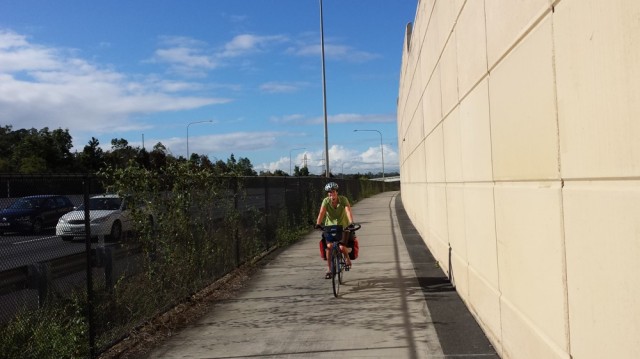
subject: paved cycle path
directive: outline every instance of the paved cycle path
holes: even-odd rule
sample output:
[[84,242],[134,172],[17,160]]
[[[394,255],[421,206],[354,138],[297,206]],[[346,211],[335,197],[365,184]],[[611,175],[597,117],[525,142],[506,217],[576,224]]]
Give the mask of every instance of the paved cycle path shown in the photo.
[[216,304],[208,314],[152,351],[147,358],[448,358],[499,358],[429,252],[403,210],[399,192],[387,192],[363,200],[353,206],[354,220],[363,225],[359,232],[360,254],[351,271],[345,273],[345,283],[340,288],[340,298],[333,298],[330,280],[324,279],[326,265],[319,255],[318,242],[321,234],[315,231],[278,253],[260,268],[236,297]]

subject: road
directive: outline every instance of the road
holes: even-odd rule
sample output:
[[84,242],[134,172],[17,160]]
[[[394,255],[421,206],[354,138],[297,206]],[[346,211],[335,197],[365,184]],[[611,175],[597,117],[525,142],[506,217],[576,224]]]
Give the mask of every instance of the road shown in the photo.
[[40,262],[46,261],[71,254],[79,253],[85,250],[85,243],[80,241],[74,242],[63,242],[55,233],[55,229],[48,229],[43,234],[37,235],[28,235],[12,233],[0,237],[0,271]]

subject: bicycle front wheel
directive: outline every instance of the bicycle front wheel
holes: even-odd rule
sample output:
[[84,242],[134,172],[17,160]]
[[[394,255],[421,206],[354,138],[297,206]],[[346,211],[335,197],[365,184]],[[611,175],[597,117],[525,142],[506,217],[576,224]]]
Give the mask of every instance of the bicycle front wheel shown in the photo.
[[332,285],[334,297],[338,298],[340,286],[341,280],[339,277],[341,276],[341,272],[339,254],[335,247],[332,251],[332,259],[331,257],[332,263]]
[[338,263],[339,261],[338,268],[338,276],[339,282],[340,284],[344,284],[343,277],[345,269],[346,263],[343,253],[339,253],[338,256]]

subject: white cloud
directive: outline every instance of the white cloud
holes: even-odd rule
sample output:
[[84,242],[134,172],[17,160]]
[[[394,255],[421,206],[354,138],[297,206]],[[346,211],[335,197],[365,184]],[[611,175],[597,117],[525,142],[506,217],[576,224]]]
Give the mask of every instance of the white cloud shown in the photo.
[[298,82],[294,83],[280,82],[268,82],[260,85],[260,90],[267,93],[290,93],[298,91],[302,87],[307,86],[307,83]]
[[27,37],[8,30],[0,30],[0,72],[7,73],[34,70],[50,70],[60,68],[60,63],[57,58],[58,56],[57,50],[29,44]]
[[[332,123],[392,123],[396,121],[396,114],[337,114],[335,115],[331,115],[327,117],[327,122]],[[324,117],[315,117],[317,118],[308,119],[306,124],[317,124],[324,123]]]
[[173,47],[175,48],[161,49],[156,50],[155,54],[158,61],[169,63],[176,66],[191,68],[213,69],[218,65],[208,56],[202,55],[195,49],[183,47]]
[[[272,147],[277,144],[277,139],[282,136],[286,136],[286,133],[278,132],[236,132],[232,133],[192,136],[189,137],[189,150],[196,153],[205,154],[216,152],[227,152],[231,149],[238,151],[254,151]],[[159,141],[175,150],[178,150],[178,156],[182,153],[186,153],[186,138],[179,137],[179,138],[160,139]]]
[[125,129],[146,128],[150,125],[133,121],[134,115],[191,109],[228,102],[228,99],[220,98],[192,96],[176,96],[177,86],[167,90],[167,83],[155,82],[136,82],[128,76],[105,67],[93,64],[65,50],[33,44],[24,36],[8,31],[0,31],[0,95],[0,111],[3,115],[3,120],[26,128],[33,127],[68,128],[78,132],[89,131],[96,133]]
[[224,45],[224,50],[220,53],[220,57],[227,58],[240,56],[264,50],[271,45],[288,41],[286,37],[281,35],[261,36],[249,34],[242,34],[234,37],[231,41]]
[[[333,44],[326,42],[324,43],[325,58],[335,60],[357,63],[363,63],[380,57],[380,55],[356,49],[350,46],[346,45]],[[322,48],[320,43],[319,45],[315,39],[307,43],[303,43],[301,42],[287,49],[288,53],[298,56],[311,57],[319,57],[322,53]]]
[[[379,146],[369,148],[362,152],[353,148],[338,145],[334,145],[329,148],[330,171],[335,174],[342,173],[348,174],[353,173],[362,173],[371,172],[376,173],[381,171],[382,164]],[[318,151],[303,151],[293,155],[291,162],[291,169],[295,166],[303,167],[305,162],[311,174],[322,174],[324,171],[324,151],[320,150]],[[281,157],[276,161],[268,163],[254,164],[256,171],[267,170],[273,172],[278,169],[283,171],[289,173],[289,157]],[[384,144],[385,168],[386,173],[398,170],[398,164],[397,153],[390,147]]]
[[151,62],[168,64],[173,72],[186,76],[197,77],[204,77],[208,71],[212,70],[220,66],[219,60],[217,61],[214,54],[207,50],[207,43],[193,38],[177,36],[160,36],[161,48],[156,50],[153,57],[150,61]]
[[[337,114],[327,116],[327,122],[333,124],[356,123],[394,123],[396,120],[396,114]],[[310,118],[302,114],[290,114],[292,115],[278,116],[271,116],[270,121],[274,123],[287,123],[305,125],[316,125],[324,123],[324,117],[322,116]]]
[[300,123],[306,120],[306,116],[301,114],[290,114],[292,115],[278,116],[272,116],[270,119],[271,122],[276,123]]

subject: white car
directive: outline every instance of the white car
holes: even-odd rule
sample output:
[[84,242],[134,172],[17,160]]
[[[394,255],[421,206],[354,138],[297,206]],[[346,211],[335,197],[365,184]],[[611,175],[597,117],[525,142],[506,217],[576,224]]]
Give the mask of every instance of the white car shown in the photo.
[[[129,202],[131,198],[110,194],[94,196],[89,199],[90,231],[92,237],[99,237],[104,236],[104,239],[110,241],[119,241],[122,237],[123,233],[133,230],[133,224]],[[69,241],[76,237],[85,236],[85,210],[83,204],[72,211],[66,214],[59,219],[56,228],[56,235],[61,237],[64,241]]]

